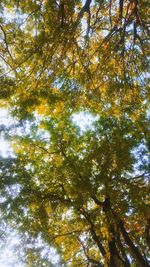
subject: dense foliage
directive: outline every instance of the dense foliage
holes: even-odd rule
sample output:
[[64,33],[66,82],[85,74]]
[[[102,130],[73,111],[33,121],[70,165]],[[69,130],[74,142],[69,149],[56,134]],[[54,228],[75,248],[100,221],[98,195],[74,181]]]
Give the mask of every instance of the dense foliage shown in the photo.
[[0,131],[9,141],[13,149],[13,153],[4,158],[0,157],[0,187],[1,193],[0,204],[2,220],[19,231],[22,236],[24,249],[24,260],[27,266],[50,266],[54,264],[50,256],[52,247],[55,251],[55,266],[68,266],[149,267],[150,224],[149,173],[148,157],[149,153],[148,118],[148,32],[148,2],[133,0],[101,0],[71,1],[61,0],[3,0],[0,4],[0,58],[1,68],[0,93],[1,97],[0,106],[8,109],[14,122],[7,125],[1,125]]

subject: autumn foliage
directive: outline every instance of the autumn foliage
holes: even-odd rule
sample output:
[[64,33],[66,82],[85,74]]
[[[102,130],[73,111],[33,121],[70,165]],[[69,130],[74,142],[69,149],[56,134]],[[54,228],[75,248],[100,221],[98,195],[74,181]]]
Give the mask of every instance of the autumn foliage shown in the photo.
[[27,266],[53,266],[49,256],[43,257],[37,239],[46,247],[55,248],[55,252],[58,258],[57,266],[118,267],[148,267],[150,257],[149,253],[150,237],[150,210],[149,165],[148,158],[149,150],[148,119],[149,115],[148,106],[149,102],[148,87],[149,76],[148,71],[148,5],[147,1],[127,0],[104,0],[100,1],[96,0],[77,1],[55,0],[9,0],[0,2],[0,59],[1,67],[0,72],[1,78],[0,85],[1,107],[7,108],[14,123],[7,126],[2,125],[1,130],[11,145],[13,153],[6,158],[0,157],[0,188],[1,192],[0,205],[2,217],[10,225],[18,230],[24,241],[25,261]]

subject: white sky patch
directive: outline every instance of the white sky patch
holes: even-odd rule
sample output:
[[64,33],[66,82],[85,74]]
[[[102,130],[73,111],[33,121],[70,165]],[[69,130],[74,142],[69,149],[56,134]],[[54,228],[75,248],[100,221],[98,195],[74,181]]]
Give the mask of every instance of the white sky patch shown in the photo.
[[2,125],[2,124],[7,126],[8,125],[13,125],[14,124],[14,120],[10,117],[8,110],[4,108],[0,108],[0,125]]
[[84,111],[80,111],[82,112],[79,112],[73,115],[72,118],[73,123],[80,128],[81,132],[82,133],[83,133],[88,130],[93,130],[95,129],[94,125],[94,121],[95,123],[98,119],[98,116],[94,116],[88,112]]
[[1,156],[6,158],[7,156],[8,158],[8,155],[12,154],[12,150],[8,142],[3,139],[5,138],[1,137],[0,138],[0,154]]
[[[0,258],[0,267],[25,267],[25,265],[21,262],[20,261],[19,256],[16,250],[20,243],[19,237],[17,235],[15,231],[11,231],[9,230],[8,234],[7,232],[7,236],[4,240],[0,240],[1,241],[0,244],[1,255]],[[7,230],[8,232],[8,229]]]
[[[0,132],[0,154],[3,158],[4,157],[12,156],[13,152],[11,147],[8,141],[6,140],[5,139],[2,132]],[[7,109],[1,108],[0,111],[0,128],[4,126],[10,126],[14,124],[14,122],[10,117]]]

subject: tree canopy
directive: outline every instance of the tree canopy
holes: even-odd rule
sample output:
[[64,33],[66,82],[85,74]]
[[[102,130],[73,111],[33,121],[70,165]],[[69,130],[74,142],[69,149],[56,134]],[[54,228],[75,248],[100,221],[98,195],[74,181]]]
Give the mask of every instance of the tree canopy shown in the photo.
[[[88,0],[84,1],[76,0],[11,0],[1,0],[0,8],[0,106],[8,110],[12,120],[8,125],[1,124],[0,131],[10,143],[13,150],[12,154],[5,157],[0,156],[0,189],[1,193],[0,206],[2,220],[10,226],[18,230],[23,239],[24,259],[27,267],[61,266],[102,267],[148,267],[150,258],[149,252],[150,240],[150,209],[149,164],[148,158],[150,145],[148,131],[149,104],[148,83],[149,79],[148,70],[149,65],[148,36],[148,2],[133,0]],[[58,260],[54,263],[50,258],[53,249]]]

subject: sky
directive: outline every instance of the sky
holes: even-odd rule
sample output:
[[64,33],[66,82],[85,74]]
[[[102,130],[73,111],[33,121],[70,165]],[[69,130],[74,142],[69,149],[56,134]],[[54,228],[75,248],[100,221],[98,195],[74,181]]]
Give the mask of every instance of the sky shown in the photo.
[[10,231],[6,234],[6,238],[2,241],[1,242],[0,249],[1,253],[0,258],[0,267],[25,267],[25,266],[22,262],[21,264],[21,259],[20,259],[16,249],[20,242],[18,237],[15,231],[9,230]]

